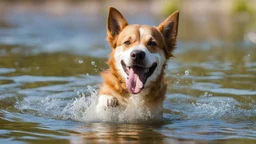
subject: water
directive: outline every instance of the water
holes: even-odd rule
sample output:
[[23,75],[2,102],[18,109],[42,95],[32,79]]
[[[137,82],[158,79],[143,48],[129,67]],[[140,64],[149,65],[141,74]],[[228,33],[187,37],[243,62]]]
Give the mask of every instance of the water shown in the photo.
[[[202,143],[256,143],[256,45],[246,36],[252,32],[238,27],[245,27],[249,29],[256,28],[251,25],[251,21],[244,23],[235,23],[230,19],[224,20],[231,29],[235,29],[236,33],[230,33],[208,28],[202,28],[202,34],[200,30],[201,26],[210,24],[218,27],[214,20],[208,20],[201,24],[188,16],[181,17],[178,48],[175,52],[175,57],[169,61],[166,73],[169,84],[164,106],[164,122],[159,124],[145,123],[117,120],[111,123],[95,121],[92,109],[95,104],[95,96],[102,80],[99,73],[107,68],[106,61],[110,49],[105,40],[105,16],[90,17],[77,14],[69,14],[60,17],[39,12],[29,13],[12,11],[1,16],[0,21],[0,124],[0,141],[10,143],[33,143],[37,142],[46,143],[74,143],[97,142],[128,142],[187,143],[195,142]],[[161,21],[153,17],[148,17],[142,14],[145,19],[134,19],[130,16],[127,20],[138,23],[155,25]],[[213,33],[207,37],[201,37],[205,29]]]

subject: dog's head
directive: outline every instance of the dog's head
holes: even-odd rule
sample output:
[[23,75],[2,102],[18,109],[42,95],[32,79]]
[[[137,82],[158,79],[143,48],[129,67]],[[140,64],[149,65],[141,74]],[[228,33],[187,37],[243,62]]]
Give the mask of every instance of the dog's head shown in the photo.
[[118,71],[121,76],[126,82],[126,86],[130,94],[138,94],[151,83],[156,81],[156,80],[162,73],[165,64],[167,59],[172,56],[172,52],[175,47],[177,34],[178,30],[178,26],[179,12],[175,12],[171,15],[165,20],[157,27],[148,26],[144,25],[129,25],[125,19],[119,11],[114,8],[110,7],[107,22],[107,39],[110,45],[113,49],[112,50],[114,64],[112,67]]

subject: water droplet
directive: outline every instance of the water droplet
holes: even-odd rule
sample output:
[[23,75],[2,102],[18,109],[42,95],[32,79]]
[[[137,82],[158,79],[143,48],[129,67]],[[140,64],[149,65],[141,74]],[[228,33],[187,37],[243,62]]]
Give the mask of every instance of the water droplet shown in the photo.
[[204,95],[206,98],[208,96],[208,92],[205,92]]
[[95,62],[93,61],[91,61],[91,65],[95,65]]
[[211,97],[213,94],[206,92],[204,93],[204,97]]
[[76,91],[78,97],[80,94],[80,92],[78,91]]
[[83,63],[83,60],[80,60],[78,61],[80,65],[81,64]]
[[97,90],[92,87],[93,86],[88,85],[87,88],[87,90],[89,93],[97,95]]
[[185,69],[185,74],[186,76],[190,74],[190,69],[186,70]]

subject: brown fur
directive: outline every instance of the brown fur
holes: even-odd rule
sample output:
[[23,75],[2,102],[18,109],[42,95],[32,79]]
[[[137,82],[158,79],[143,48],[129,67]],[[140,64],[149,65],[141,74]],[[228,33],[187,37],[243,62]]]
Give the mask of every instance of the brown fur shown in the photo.
[[[155,38],[157,43],[157,47],[147,47],[151,53],[155,53],[163,51],[167,59],[172,56],[172,53],[175,48],[176,41],[178,29],[178,22],[179,14],[177,11],[170,16],[157,27],[144,26],[136,25],[129,25],[119,11],[113,8],[109,8],[109,14],[107,22],[107,39],[111,47],[112,47],[112,51],[109,57],[108,63],[109,69],[103,72],[102,75],[104,81],[100,87],[100,94],[104,94],[109,95],[116,97],[120,105],[125,105],[130,95],[126,87],[125,79],[122,78],[120,74],[117,70],[115,66],[114,54],[116,49],[115,48],[123,44],[125,40],[129,40],[131,44],[127,48],[127,49],[132,45],[138,44],[138,43],[142,42],[142,44],[146,45],[147,38],[145,41],[139,39],[140,35],[137,31],[141,27],[147,29],[146,34],[151,35]],[[167,85],[165,81],[164,75],[164,71],[166,64],[165,63],[160,74],[155,81],[145,88],[149,90],[149,93],[146,95],[144,97],[145,102],[149,104],[149,105],[162,104],[166,93]],[[134,35],[127,38],[126,37],[132,32],[130,31],[134,31]]]
[[104,83],[101,85],[100,90],[100,94],[105,94],[109,95],[116,96],[116,97],[119,101],[119,103],[125,103],[129,97],[129,93],[126,87],[126,85],[125,81],[120,75],[117,71],[115,67],[115,62],[113,57],[115,49],[112,49],[112,51],[110,55],[110,57],[108,61],[109,69],[101,73],[102,77],[103,77]]
[[[157,27],[160,32],[161,32],[164,39],[165,45],[165,50],[168,55],[166,56],[171,57],[173,56],[172,53],[176,46],[176,41],[178,32],[179,12],[177,11],[171,15]],[[170,30],[171,28],[171,32]]]

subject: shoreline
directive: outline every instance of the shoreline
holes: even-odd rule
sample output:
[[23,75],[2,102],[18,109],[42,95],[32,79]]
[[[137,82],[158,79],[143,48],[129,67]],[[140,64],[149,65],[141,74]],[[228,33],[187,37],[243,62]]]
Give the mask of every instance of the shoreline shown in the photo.
[[[73,1],[67,0],[35,0],[20,0],[10,1],[4,0],[0,2],[0,13],[3,14],[10,11],[33,12],[35,11],[44,12],[54,15],[64,15],[70,13],[80,13],[86,15],[98,15],[107,12],[109,6],[112,6],[122,10],[122,12],[132,15],[135,15],[139,13],[145,13],[145,14],[149,13],[155,15],[162,15],[164,9],[167,5],[172,4],[167,0],[159,0],[157,1],[153,0],[145,1],[147,0],[137,1],[132,1],[124,0],[120,1],[114,0],[103,1],[105,0],[85,1],[77,0]],[[232,8],[233,0],[186,0],[178,1],[176,0],[177,5],[179,5],[179,11],[186,15],[201,14],[212,14],[229,15]],[[256,1],[250,1],[250,5],[256,12]]]

